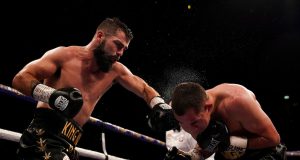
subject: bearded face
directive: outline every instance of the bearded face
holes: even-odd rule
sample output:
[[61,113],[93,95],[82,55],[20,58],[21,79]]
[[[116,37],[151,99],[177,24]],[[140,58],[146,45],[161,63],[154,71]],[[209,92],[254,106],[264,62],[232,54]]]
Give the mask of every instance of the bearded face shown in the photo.
[[96,60],[97,66],[98,64],[99,70],[100,70],[104,72],[109,72],[112,67],[113,63],[119,60],[119,56],[115,55],[116,54],[109,53],[104,49],[105,47],[106,42],[104,39],[99,45],[93,52],[94,56]]

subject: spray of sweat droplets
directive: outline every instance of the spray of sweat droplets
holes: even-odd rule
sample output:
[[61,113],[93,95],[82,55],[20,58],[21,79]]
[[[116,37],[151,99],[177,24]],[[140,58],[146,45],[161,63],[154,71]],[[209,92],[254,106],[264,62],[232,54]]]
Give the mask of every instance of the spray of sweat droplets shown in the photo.
[[166,101],[170,101],[172,91],[177,84],[184,82],[189,82],[187,81],[199,83],[202,85],[205,83],[206,83],[206,79],[204,75],[204,71],[201,72],[203,73],[200,73],[190,68],[186,67],[178,67],[176,68],[172,67],[174,68],[169,68],[165,69],[164,73],[164,77],[162,81],[160,82],[159,83],[159,87],[161,95]]

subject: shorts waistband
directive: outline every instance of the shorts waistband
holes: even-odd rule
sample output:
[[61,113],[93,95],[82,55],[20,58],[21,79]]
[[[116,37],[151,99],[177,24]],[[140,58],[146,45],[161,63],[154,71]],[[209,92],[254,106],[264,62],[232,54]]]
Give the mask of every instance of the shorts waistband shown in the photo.
[[69,143],[74,146],[76,146],[82,135],[83,131],[83,129],[78,124],[78,123],[73,120],[66,117],[61,113],[57,111],[51,109],[43,108],[37,108],[34,114],[34,118],[29,126],[32,127],[44,129],[47,132],[53,136],[57,136],[64,139],[65,140]]

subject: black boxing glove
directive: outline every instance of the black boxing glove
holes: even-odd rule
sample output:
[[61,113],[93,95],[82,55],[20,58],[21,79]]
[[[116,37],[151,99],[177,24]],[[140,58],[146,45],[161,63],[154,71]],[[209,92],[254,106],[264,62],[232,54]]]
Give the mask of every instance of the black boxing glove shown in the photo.
[[171,106],[165,103],[163,99],[159,97],[155,97],[151,100],[150,105],[152,108],[152,109],[148,117],[148,124],[150,128],[156,131],[163,132],[176,128],[178,128],[179,123],[178,122],[175,118],[172,111]]
[[79,112],[83,104],[83,101],[81,93],[78,89],[69,87],[70,88],[66,88],[56,89],[52,88],[43,84],[37,84],[33,89],[32,95],[35,100],[41,101],[49,104],[50,107],[56,110],[60,111],[66,115],[67,117],[72,118]]
[[227,127],[224,123],[217,121],[210,121],[210,122],[206,129],[196,137],[197,142],[198,144],[201,148],[202,149],[201,152],[203,154],[204,158],[206,158],[210,156],[214,153],[215,153],[218,148],[218,147],[221,142],[225,145],[227,145],[229,141],[229,133]]
[[184,154],[186,153],[179,150],[174,146],[166,153],[166,155],[164,159],[165,160],[191,160],[191,156],[187,154]]

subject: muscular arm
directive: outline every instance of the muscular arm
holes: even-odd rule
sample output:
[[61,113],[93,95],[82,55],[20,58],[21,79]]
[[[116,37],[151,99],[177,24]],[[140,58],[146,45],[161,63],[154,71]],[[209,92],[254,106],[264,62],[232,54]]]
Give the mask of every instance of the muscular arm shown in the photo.
[[130,70],[126,67],[123,65],[121,64],[117,66],[118,78],[117,76],[116,81],[120,84],[125,88],[134,93],[145,100],[147,103],[148,104],[149,104],[152,98],[156,96],[159,96],[159,93],[146,83],[144,80],[137,76],[132,74]]
[[13,88],[14,88],[26,95],[31,96],[32,88],[34,86],[38,83],[44,81],[42,80],[51,76],[55,73],[57,69],[60,66],[62,59],[63,61],[61,52],[63,52],[63,48],[60,47],[49,51],[45,53],[42,57],[33,61],[29,63],[14,76],[12,83]]
[[232,115],[233,116],[238,120],[243,128],[253,136],[248,137],[248,141],[247,148],[252,149],[256,149],[269,147],[273,147],[280,143],[280,137],[276,129],[271,120],[267,115],[262,109],[259,103],[255,98],[256,97],[247,96],[243,96],[237,98],[233,100],[234,110],[235,111],[231,111]]

